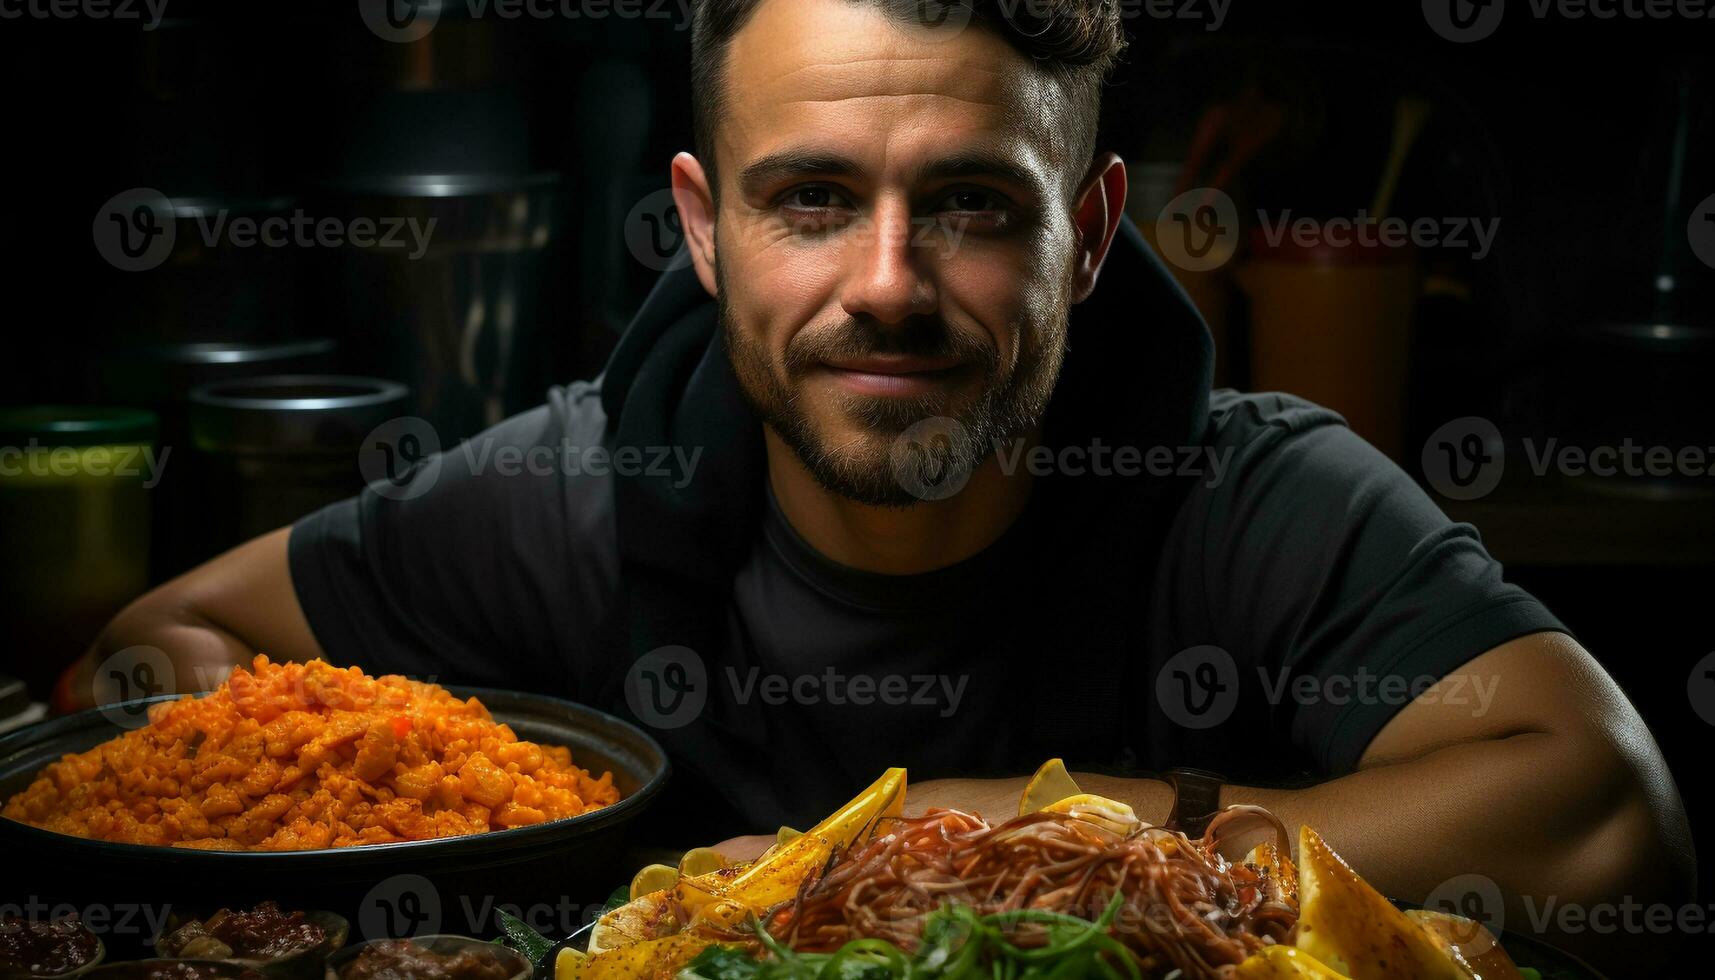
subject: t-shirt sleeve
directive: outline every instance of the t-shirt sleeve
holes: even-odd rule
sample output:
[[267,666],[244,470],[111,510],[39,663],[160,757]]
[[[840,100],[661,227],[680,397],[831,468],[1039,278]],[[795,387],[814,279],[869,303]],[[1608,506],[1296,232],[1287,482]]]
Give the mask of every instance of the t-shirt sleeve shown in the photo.
[[557,396],[550,404],[514,417],[415,466],[398,482],[374,482],[359,495],[303,517],[292,527],[288,549],[293,587],[317,640],[330,661],[437,682],[538,689],[575,695],[576,639],[594,634],[589,567],[602,564],[590,554],[603,551],[601,510],[608,491],[604,481],[569,474],[562,463],[570,443],[565,400]]
[[1210,498],[1204,528],[1204,585],[1213,631],[1240,663],[1258,664],[1272,689],[1269,699],[1279,729],[1328,776],[1352,771],[1373,738],[1414,695],[1490,648],[1531,632],[1568,630],[1537,599],[1503,579],[1501,564],[1488,554],[1475,527],[1451,521],[1405,471],[1346,427],[1337,414],[1288,396],[1262,395],[1237,401],[1216,446],[1233,451],[1224,478]]

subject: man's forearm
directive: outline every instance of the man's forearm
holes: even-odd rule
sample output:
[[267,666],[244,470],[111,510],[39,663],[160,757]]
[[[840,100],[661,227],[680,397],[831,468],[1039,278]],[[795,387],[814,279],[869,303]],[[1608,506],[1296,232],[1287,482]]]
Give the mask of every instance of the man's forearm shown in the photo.
[[[1492,880],[1506,901],[1504,923],[1521,932],[1556,931],[1556,923],[1545,921],[1544,908],[1637,902],[1674,904],[1689,897],[1675,870],[1677,863],[1644,788],[1615,754],[1597,745],[1573,745],[1563,736],[1522,732],[1513,736],[1446,747],[1414,760],[1376,766],[1305,789],[1273,789],[1235,785],[1222,788],[1221,803],[1262,805],[1281,819],[1295,840],[1298,825],[1312,826],[1371,884],[1388,896],[1422,904],[1459,875],[1475,875]],[[912,787],[912,810],[952,805],[1001,819],[1015,812],[1026,779],[940,780]],[[1083,790],[1127,802],[1147,822],[1162,824],[1172,807],[1172,790],[1162,781],[1076,774]],[[1556,936],[1555,941],[1578,947],[1587,936]],[[1614,953],[1611,935],[1600,941]]]
[[55,692],[55,706],[63,711],[91,706],[98,698],[134,696],[139,684],[107,685],[114,672],[125,678],[146,662],[151,668],[150,693],[190,693],[215,687],[233,666],[246,664],[260,651],[277,660],[306,660],[323,655],[298,603],[291,580],[287,556],[290,529],[281,529],[242,545],[161,586],[131,603],[105,627],[84,657],[63,676]]

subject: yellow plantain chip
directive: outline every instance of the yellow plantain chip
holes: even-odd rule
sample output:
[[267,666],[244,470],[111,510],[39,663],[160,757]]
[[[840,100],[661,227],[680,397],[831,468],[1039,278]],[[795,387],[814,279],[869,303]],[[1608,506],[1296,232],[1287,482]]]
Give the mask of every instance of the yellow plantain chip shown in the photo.
[[1292,947],[1273,945],[1253,954],[1240,963],[1234,974],[1235,980],[1348,980],[1307,953]]
[[1358,980],[1472,980],[1475,974],[1459,953],[1405,915],[1365,881],[1311,828],[1301,827],[1299,850],[1299,912],[1296,947],[1330,967]]
[[1069,797],[1081,795],[1082,791],[1067,770],[1062,760],[1056,757],[1044,763],[1030,779],[1021,797],[1018,816],[1045,810],[1054,804]]

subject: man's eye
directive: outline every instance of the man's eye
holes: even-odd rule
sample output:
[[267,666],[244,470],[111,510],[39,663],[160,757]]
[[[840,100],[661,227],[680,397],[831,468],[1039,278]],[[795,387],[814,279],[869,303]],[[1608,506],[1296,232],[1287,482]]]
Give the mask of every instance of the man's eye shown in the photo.
[[795,189],[788,194],[783,202],[786,207],[793,209],[816,210],[839,208],[850,208],[850,203],[832,187],[813,185]]
[[943,198],[937,210],[961,212],[986,212],[1000,209],[1003,205],[997,196],[986,191],[967,189],[952,192]]

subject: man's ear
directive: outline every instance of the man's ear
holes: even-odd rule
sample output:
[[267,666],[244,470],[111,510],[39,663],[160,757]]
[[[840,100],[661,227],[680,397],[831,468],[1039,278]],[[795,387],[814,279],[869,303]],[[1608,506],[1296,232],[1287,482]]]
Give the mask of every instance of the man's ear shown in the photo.
[[1080,186],[1073,212],[1073,220],[1078,237],[1073,272],[1073,303],[1083,302],[1094,289],[1101,266],[1110,247],[1123,213],[1127,187],[1126,171],[1123,160],[1116,153],[1104,152],[1097,155]]
[[679,152],[671,163],[672,192],[684,235],[699,279],[711,297],[717,294],[715,267],[715,208],[708,180],[700,161],[691,153]]

